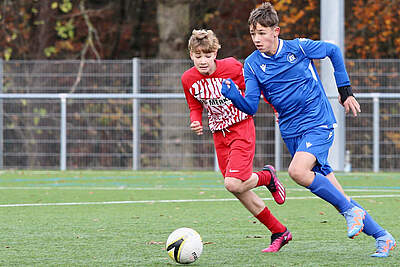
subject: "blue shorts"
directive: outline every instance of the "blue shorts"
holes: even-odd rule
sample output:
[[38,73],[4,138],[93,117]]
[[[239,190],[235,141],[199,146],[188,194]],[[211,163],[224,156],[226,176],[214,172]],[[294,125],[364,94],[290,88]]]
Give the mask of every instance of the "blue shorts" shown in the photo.
[[317,127],[304,133],[303,135],[291,138],[284,138],[284,141],[289,151],[293,157],[295,153],[301,151],[310,153],[316,157],[317,162],[316,166],[312,170],[315,172],[321,173],[325,176],[333,171],[327,160],[330,147],[331,147],[334,139],[334,128]]

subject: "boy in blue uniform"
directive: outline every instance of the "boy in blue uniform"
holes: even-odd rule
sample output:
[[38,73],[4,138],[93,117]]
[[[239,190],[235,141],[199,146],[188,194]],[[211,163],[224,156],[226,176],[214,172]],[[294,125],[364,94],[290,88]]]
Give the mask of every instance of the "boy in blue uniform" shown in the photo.
[[245,60],[244,69],[246,87],[245,98],[240,94],[235,85],[230,79],[224,80],[222,88],[222,94],[231,100],[236,107],[242,111],[252,115],[256,113],[261,93],[273,107],[278,120],[282,137],[293,158],[288,169],[289,174],[296,183],[307,188],[313,193],[331,204],[345,217],[348,228],[348,237],[353,238],[363,231],[368,235],[372,235],[376,240],[376,252],[370,256],[377,257],[387,257],[389,253],[396,245],[395,239],[385,230],[373,220],[371,216],[356,202],[347,196],[336,179],[332,169],[327,161],[329,149],[333,143],[336,120],[312,60],[329,57],[334,67],[334,74],[338,88],[340,102],[345,108],[347,114],[350,110],[355,117],[361,111],[359,104],[353,95],[349,79],[340,50],[336,45],[330,43],[305,39],[283,40],[278,38],[280,32],[278,15],[271,4],[267,2],[251,12],[248,22],[252,39],[257,49]]

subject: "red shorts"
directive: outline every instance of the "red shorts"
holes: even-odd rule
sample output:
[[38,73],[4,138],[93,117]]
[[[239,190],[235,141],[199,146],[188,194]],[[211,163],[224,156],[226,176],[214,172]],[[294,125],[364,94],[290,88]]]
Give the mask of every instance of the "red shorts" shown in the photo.
[[249,118],[225,129],[214,132],[213,137],[220,170],[224,177],[233,177],[244,181],[249,179],[251,176],[253,168],[253,160],[255,152],[255,128],[253,118]]

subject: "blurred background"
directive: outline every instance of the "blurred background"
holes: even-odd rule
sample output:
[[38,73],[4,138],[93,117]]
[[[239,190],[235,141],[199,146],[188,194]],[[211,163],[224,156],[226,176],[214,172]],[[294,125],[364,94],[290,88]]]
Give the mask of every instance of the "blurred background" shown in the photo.
[[[254,49],[248,31],[247,21],[249,12],[264,1],[232,0],[118,0],[114,1],[74,0],[3,0],[0,6],[0,169],[178,169],[217,170],[211,135],[208,130],[204,136],[197,137],[189,130],[189,116],[180,81],[181,74],[192,66],[187,51],[187,41],[193,29],[208,28],[216,33],[222,45],[218,58],[232,56],[243,61]],[[348,72],[355,91],[364,94],[359,99],[363,113],[357,118],[346,117],[346,171],[400,171],[400,165],[400,114],[400,30],[400,0],[345,0],[345,31],[344,52]],[[320,0],[282,0],[272,1],[280,17],[281,39],[301,37],[320,40]],[[275,163],[278,169],[286,169],[291,158],[282,144],[269,106],[262,103],[255,118],[257,133],[257,144],[254,167],[259,169],[266,163]]]
[[[213,29],[223,45],[219,53],[220,57],[234,56],[243,59],[254,50],[248,33],[247,20],[250,11],[264,1],[246,0],[117,0],[112,1],[102,0],[21,0],[17,1],[5,0],[0,3],[0,19],[1,23],[0,54],[4,60],[17,59],[78,59],[82,57],[94,59],[129,59],[134,57],[145,58],[187,58],[186,44],[193,28],[206,28]],[[345,34],[346,58],[361,59],[390,59],[397,58],[400,51],[400,1],[396,0],[373,1],[369,0],[345,0]],[[280,17],[281,37],[285,39],[304,37],[315,39],[320,39],[320,0],[282,0],[280,1],[270,1],[275,7]]]

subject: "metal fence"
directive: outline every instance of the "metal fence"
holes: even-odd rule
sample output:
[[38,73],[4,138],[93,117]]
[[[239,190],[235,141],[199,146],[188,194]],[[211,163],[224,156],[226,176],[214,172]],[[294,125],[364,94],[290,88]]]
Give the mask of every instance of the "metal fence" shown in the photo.
[[[113,60],[91,61],[0,61],[0,168],[13,169],[170,169],[216,170],[216,163],[211,133],[207,130],[203,136],[196,136],[190,131],[188,109],[182,93],[180,76],[192,63],[187,60],[144,60],[135,59],[119,61]],[[352,170],[361,171],[400,171],[400,133],[399,129],[400,99],[400,60],[346,60],[348,71],[363,111],[357,118],[346,116],[346,148],[349,152]],[[254,167],[259,169],[267,162],[276,164],[279,169],[286,169],[290,161],[290,156],[282,143],[269,106],[261,104],[255,117],[257,140]]]

